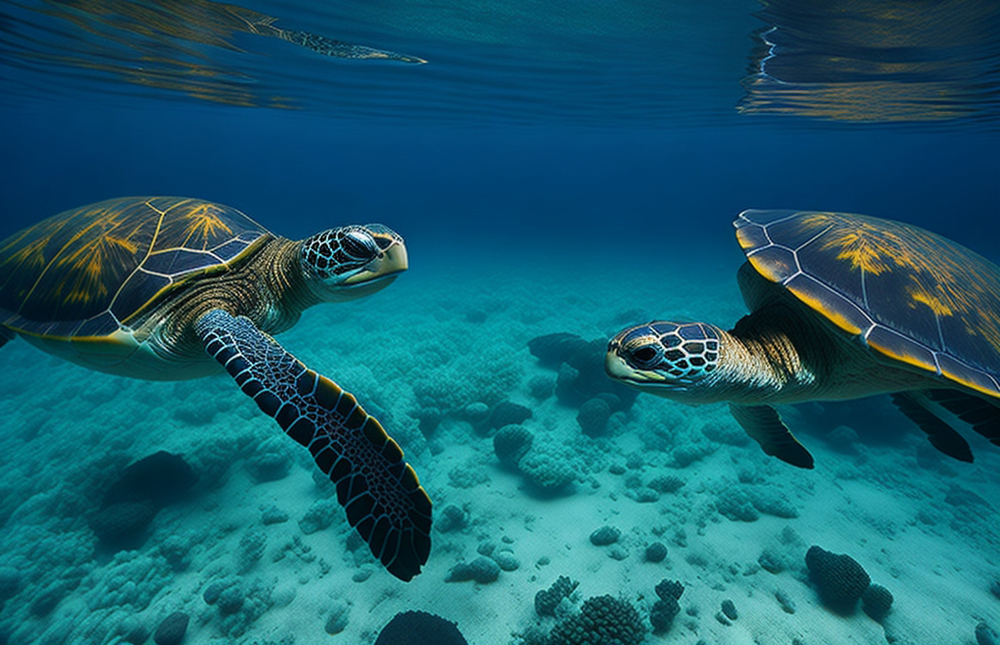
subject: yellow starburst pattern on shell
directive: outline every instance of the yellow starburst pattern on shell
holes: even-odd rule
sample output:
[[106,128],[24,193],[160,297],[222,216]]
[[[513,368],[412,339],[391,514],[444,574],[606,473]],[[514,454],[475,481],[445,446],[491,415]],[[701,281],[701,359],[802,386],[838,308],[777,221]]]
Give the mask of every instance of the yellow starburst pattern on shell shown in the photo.
[[219,209],[215,205],[207,203],[200,203],[189,210],[184,216],[184,221],[187,228],[186,238],[180,246],[191,248],[193,246],[204,250],[222,233],[228,234],[232,233],[232,229],[223,219]]
[[95,298],[102,298],[111,292],[107,280],[119,276],[119,268],[133,262],[134,256],[146,247],[136,241],[143,228],[141,224],[126,228],[128,221],[117,212],[107,212],[100,214],[72,240],[76,245],[67,244],[64,253],[57,258],[54,265],[65,270],[64,279],[53,289],[53,293],[63,297],[66,302],[87,302]]
[[889,271],[906,282],[904,288],[910,309],[927,307],[937,316],[959,318],[968,334],[983,337],[995,350],[1000,351],[1000,272],[997,267],[984,258],[960,245],[933,233],[901,222],[835,213],[815,213],[802,218],[801,223],[806,232],[822,233],[817,241],[823,251],[836,253],[836,259],[850,264],[852,269],[878,276]]

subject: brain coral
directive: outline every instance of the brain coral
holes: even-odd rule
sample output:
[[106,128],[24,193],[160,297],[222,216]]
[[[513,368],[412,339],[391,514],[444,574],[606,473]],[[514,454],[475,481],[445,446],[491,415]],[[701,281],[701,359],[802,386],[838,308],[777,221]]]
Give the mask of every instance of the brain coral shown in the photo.
[[870,577],[859,563],[846,554],[834,554],[814,545],[808,550],[805,560],[811,579],[815,585],[824,604],[838,613],[849,614],[853,612],[858,601],[870,585]]
[[579,614],[566,619],[555,626],[549,636],[548,645],[607,645],[613,643],[617,645],[637,645],[644,640],[645,630],[638,612],[629,602],[607,595],[590,598],[585,601]]
[[467,641],[458,629],[457,624],[435,615],[421,611],[408,611],[399,613],[383,628],[375,642],[375,645],[468,645]]

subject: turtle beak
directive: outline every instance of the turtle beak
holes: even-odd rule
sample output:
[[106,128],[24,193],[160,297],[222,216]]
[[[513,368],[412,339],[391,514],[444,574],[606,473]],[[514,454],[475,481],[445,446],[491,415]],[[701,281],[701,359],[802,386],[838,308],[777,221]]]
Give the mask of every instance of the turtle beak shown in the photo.
[[630,366],[619,354],[617,344],[611,343],[605,357],[605,372],[612,379],[645,391],[667,385],[669,381],[662,375],[652,370],[638,370]]
[[393,242],[388,248],[384,249],[380,255],[369,263],[367,267],[344,280],[344,285],[350,287],[358,287],[375,282],[383,286],[387,286],[401,273],[409,267],[409,260],[406,254],[406,246],[401,242]]

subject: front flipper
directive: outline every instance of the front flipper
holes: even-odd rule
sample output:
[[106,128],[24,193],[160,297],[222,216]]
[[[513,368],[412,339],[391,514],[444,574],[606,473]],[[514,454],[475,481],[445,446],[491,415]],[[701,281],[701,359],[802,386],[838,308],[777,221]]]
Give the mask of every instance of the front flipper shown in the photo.
[[339,502],[345,508],[348,521],[368,544],[372,552],[393,575],[407,582],[419,573],[430,552],[431,502],[395,441],[388,437],[379,422],[365,412],[353,397],[330,380],[310,370],[245,317],[235,317],[222,310],[212,310],[197,320],[196,327],[208,353],[216,359],[265,413],[273,417],[287,434],[309,450],[318,466],[335,483]]
[[766,454],[776,457],[787,463],[801,468],[810,469],[814,467],[813,457],[794,437],[772,407],[766,405],[754,406],[743,406],[730,403],[730,411],[736,420],[753,439],[759,443]]

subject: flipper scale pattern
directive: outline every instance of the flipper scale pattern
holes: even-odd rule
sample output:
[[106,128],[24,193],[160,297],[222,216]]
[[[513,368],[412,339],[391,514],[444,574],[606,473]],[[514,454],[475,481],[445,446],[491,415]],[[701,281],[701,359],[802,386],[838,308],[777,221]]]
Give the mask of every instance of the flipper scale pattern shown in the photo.
[[393,575],[405,581],[412,579],[426,561],[430,550],[431,502],[412,469],[404,460],[402,450],[386,433],[379,422],[364,411],[353,395],[344,391],[331,380],[309,369],[245,317],[235,317],[222,310],[214,310],[200,317],[196,327],[208,353],[216,359],[265,413],[274,418],[289,436],[310,451],[316,464],[335,483],[339,502],[345,509],[348,521],[368,544],[372,552]]

